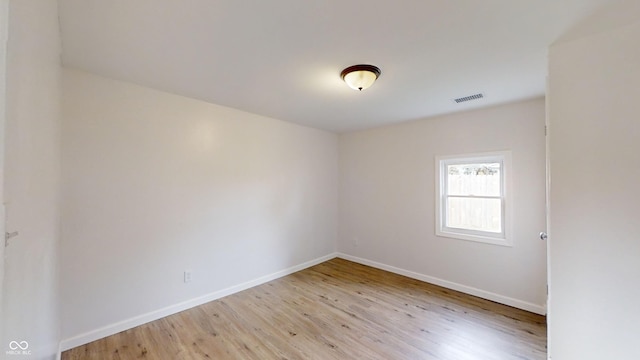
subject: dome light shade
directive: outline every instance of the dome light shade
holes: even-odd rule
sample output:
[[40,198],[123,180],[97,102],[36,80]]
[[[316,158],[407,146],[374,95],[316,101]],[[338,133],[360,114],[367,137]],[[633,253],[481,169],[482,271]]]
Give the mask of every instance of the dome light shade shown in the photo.
[[341,72],[341,76],[347,85],[353,89],[361,91],[371,86],[380,75],[381,73],[380,69],[377,66],[361,64],[348,67]]

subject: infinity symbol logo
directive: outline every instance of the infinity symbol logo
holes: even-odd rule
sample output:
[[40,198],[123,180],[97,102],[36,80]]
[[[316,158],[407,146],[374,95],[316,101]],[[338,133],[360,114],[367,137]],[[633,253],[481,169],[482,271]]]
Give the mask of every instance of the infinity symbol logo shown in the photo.
[[26,350],[27,349],[29,345],[27,341],[23,341],[19,342],[15,341],[11,341],[9,345],[10,349],[13,350],[17,350],[18,348],[22,350]]

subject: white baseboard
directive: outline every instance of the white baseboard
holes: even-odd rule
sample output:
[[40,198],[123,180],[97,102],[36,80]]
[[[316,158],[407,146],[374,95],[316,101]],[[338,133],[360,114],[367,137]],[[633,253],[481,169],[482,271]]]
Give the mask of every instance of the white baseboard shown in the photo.
[[60,344],[61,351],[65,351],[120,332],[133,328],[158,319],[192,308],[206,303],[250,288],[285,276],[337,257],[337,253],[333,253],[304,263],[240,284],[205,295],[179,303],[157,310],[128,319],[97,329],[62,340]]
[[401,275],[486,299],[528,311],[543,315],[547,314],[545,306],[539,305],[497,294],[472,287],[429,276],[362,258],[342,253],[332,253],[304,263],[240,284],[192,299],[128,319],[63,340],[60,344],[60,352],[68,350],[91,342],[150,322],[221,298],[282,277],[321,263],[337,257]]
[[543,305],[539,305],[494,293],[464,285],[422,274],[373,261],[342,253],[338,253],[337,257],[401,275],[411,278],[440,286],[503,304],[531,312],[542,315],[546,315],[546,307]]

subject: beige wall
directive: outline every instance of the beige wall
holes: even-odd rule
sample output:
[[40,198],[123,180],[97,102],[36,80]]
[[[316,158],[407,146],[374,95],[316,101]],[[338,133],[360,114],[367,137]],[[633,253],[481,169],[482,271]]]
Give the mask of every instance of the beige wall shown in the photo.
[[[399,270],[411,276],[536,312],[544,313],[546,297],[546,244],[538,239],[539,232],[545,229],[545,142],[544,134],[545,106],[543,98],[528,101],[340,135],[340,230],[339,251],[361,259],[386,265],[390,270]],[[435,156],[496,151],[510,150],[512,154],[512,234],[513,248],[435,236]]]
[[[73,346],[216,297],[247,283],[333,253],[337,235],[337,135],[317,130],[71,70],[64,70],[63,93],[63,231],[62,258],[63,348]],[[183,270],[192,270],[193,281],[187,284],[183,282]]]

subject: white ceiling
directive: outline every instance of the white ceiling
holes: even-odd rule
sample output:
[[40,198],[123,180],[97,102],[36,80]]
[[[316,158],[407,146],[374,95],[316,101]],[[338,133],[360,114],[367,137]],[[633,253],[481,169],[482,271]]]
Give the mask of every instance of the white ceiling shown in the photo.
[[[540,96],[545,92],[547,47],[589,15],[615,0],[337,0],[308,1],[293,0],[59,0],[64,65],[169,92],[313,127],[339,132],[366,128]],[[347,87],[339,77],[342,68],[359,63],[368,63],[381,67],[382,75],[372,87],[360,93]],[[484,92],[484,99],[458,105],[451,99]]]

